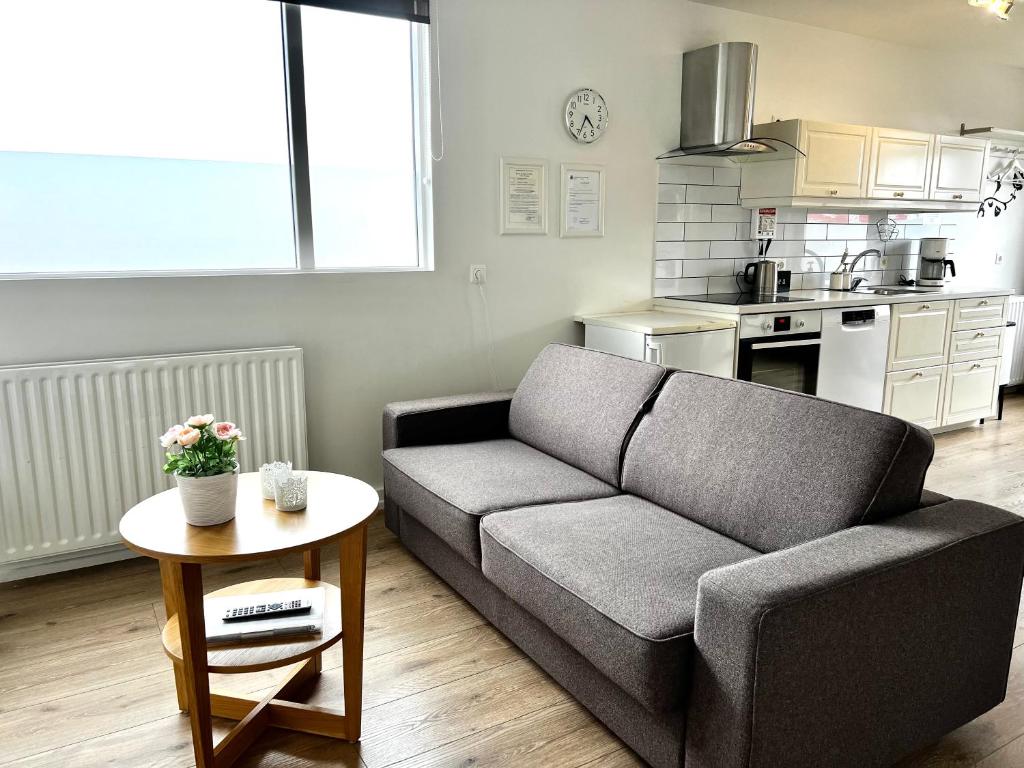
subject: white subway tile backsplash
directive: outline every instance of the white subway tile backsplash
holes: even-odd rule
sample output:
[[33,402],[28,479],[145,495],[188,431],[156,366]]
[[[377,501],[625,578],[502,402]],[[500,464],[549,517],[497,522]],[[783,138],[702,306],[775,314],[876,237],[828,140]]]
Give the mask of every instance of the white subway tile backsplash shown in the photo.
[[718,185],[739,186],[741,178],[741,169],[733,167],[716,167],[714,170],[714,184]]
[[660,165],[659,176],[659,182],[677,184],[693,184],[710,185],[714,184],[714,167],[680,165],[664,163]]
[[808,210],[804,208],[794,208],[786,207],[777,210],[777,221],[784,224],[793,223],[798,223],[800,224],[807,223]]
[[846,247],[846,241],[841,240],[833,241],[821,240],[823,241],[806,241],[804,244],[804,252],[809,256],[817,256],[821,257],[842,255]]
[[655,262],[655,277],[659,279],[669,279],[682,277],[683,273],[682,266],[683,262],[679,260],[659,260]]
[[735,204],[738,202],[738,187],[730,186],[694,186],[688,185],[686,195],[686,203]]
[[737,225],[733,223],[692,223],[686,225],[685,240],[733,240],[736,236],[736,229]]
[[659,223],[666,222],[685,222],[685,206],[681,204],[658,204],[657,209],[657,220]]
[[849,212],[849,224],[873,224],[879,218],[884,216],[884,214],[877,212]]
[[957,224],[941,224],[939,230],[939,237],[948,238],[955,238],[957,233]]
[[749,224],[751,220],[751,210],[735,205],[713,205],[711,208],[711,221],[716,222],[725,222],[744,223]]
[[655,260],[692,259],[705,259],[709,257],[711,243],[706,242],[658,242],[655,246]]
[[827,240],[848,240],[852,239],[857,240],[864,240],[869,237],[867,225],[855,225],[829,224],[827,228]]
[[741,223],[737,225],[737,229],[736,240],[749,240],[751,233],[751,223]]
[[682,223],[658,223],[656,226],[656,241],[662,242],[665,241],[680,241],[684,240],[684,229],[686,225]]
[[676,279],[655,279],[655,296],[659,297],[677,295],[694,295],[707,293],[708,278],[680,278]]
[[712,206],[704,204],[674,204],[671,211],[666,212],[673,216],[673,221],[692,222],[710,222],[712,218],[711,212]]
[[802,256],[804,252],[804,241],[788,241],[774,240],[771,244],[767,254],[768,258],[775,259],[782,259],[792,257]]
[[825,210],[809,210],[806,219],[807,223],[844,224],[849,224],[849,214],[847,211]]
[[685,185],[671,184],[658,184],[658,203],[685,203],[685,193],[686,189]]
[[733,263],[731,259],[707,259],[705,260],[689,260],[681,263],[683,264],[683,277],[700,277],[725,276],[733,274]]
[[802,289],[806,290],[823,289],[829,287],[829,275],[825,273],[804,273],[801,278]]
[[735,275],[730,276],[710,277],[708,280],[708,293],[736,293],[739,289]]
[[756,247],[753,241],[747,240],[740,241],[719,241],[711,243],[710,257],[716,259],[744,259],[748,260],[756,258]]
[[783,231],[782,239],[787,240],[810,240],[827,239],[827,225],[821,224],[795,224],[791,223],[782,225]]

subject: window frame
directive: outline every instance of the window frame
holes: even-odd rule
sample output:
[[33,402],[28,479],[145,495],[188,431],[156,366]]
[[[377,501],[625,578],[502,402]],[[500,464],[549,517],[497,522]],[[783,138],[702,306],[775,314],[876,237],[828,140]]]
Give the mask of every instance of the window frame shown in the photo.
[[430,66],[430,26],[425,24],[409,22],[409,53],[411,61],[412,132],[417,244],[417,265],[410,266],[316,267],[313,243],[312,201],[310,188],[301,24],[301,5],[280,1],[283,71],[291,188],[295,267],[158,270],[132,269],[108,271],[0,272],[0,280],[35,280],[95,278],[184,277],[287,275],[359,274],[430,272],[434,270]]

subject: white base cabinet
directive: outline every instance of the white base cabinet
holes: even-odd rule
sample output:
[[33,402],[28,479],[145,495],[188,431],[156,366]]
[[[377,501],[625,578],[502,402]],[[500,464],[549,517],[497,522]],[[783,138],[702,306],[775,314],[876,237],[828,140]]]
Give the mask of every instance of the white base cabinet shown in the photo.
[[1005,296],[948,301],[926,301],[898,304],[893,307],[883,411],[929,429],[966,423],[993,416],[997,408],[999,373],[1005,324]]

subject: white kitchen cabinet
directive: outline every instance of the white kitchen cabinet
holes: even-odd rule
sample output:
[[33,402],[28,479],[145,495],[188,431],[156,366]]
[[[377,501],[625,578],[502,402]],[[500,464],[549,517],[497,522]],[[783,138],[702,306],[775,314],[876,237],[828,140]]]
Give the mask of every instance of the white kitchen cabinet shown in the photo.
[[789,120],[757,125],[754,132],[756,136],[776,138],[798,147],[805,155],[790,160],[750,163],[744,167],[741,182],[741,198],[809,197],[847,199],[864,198],[866,193],[872,131],[871,127],[801,120]]
[[650,333],[587,323],[585,327],[585,347],[635,359],[658,363],[673,368],[697,371],[727,378],[734,377],[735,366],[736,332],[734,328],[722,328],[681,333]]
[[916,424],[925,428],[934,428],[940,426],[942,421],[947,366],[941,365],[919,369],[895,372],[886,374],[883,407],[883,412]]
[[879,199],[904,199],[923,200],[928,198],[930,176],[935,139],[935,135],[885,128],[874,128],[872,132],[871,153],[868,180],[868,197]]
[[986,418],[995,414],[997,405],[998,383],[1000,360],[997,358],[986,360],[953,364],[948,366],[946,389],[944,397],[942,425],[951,425]]
[[887,368],[891,372],[946,364],[950,343],[950,327],[953,309],[953,301],[924,301],[893,305]]
[[1006,297],[1000,296],[968,299],[960,299],[955,302],[953,325],[953,331],[958,331],[998,327],[1005,326]]
[[931,180],[928,197],[933,200],[975,202],[980,200],[989,146],[988,141],[966,137],[940,136],[936,137],[932,163]]

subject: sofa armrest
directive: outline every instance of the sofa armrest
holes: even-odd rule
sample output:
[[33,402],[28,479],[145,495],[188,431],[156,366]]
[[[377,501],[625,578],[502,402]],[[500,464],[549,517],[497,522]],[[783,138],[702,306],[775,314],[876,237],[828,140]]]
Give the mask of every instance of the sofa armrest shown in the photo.
[[976,502],[952,500],[876,524],[859,526],[805,544],[707,572],[699,582],[694,640],[696,649],[686,740],[686,768],[757,766],[884,766],[985,712],[1004,699],[1024,566],[1024,518]]
[[385,407],[383,415],[383,449],[423,445],[455,443],[499,438],[508,436],[508,415],[513,392],[458,395],[392,403]]

